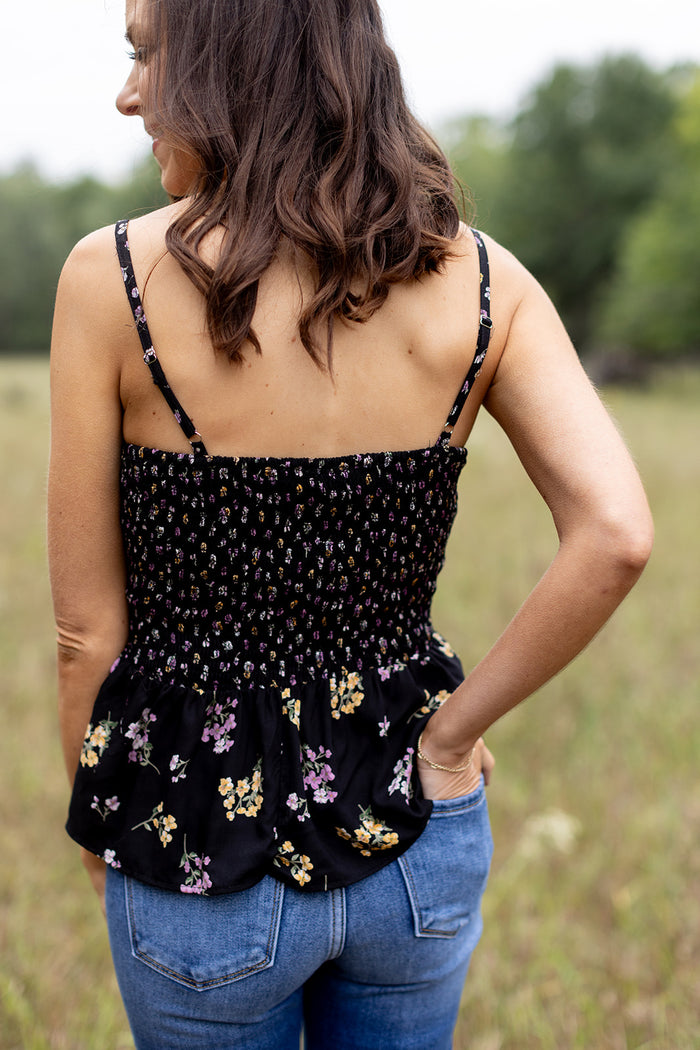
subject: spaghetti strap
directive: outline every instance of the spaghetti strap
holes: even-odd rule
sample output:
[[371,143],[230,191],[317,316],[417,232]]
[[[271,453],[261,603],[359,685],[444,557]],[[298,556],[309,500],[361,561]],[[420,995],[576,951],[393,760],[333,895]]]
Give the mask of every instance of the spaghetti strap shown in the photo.
[[480,269],[480,316],[476,350],[474,358],[461,388],[439,436],[436,444],[449,445],[454,428],[475,380],[479,373],[487,351],[493,325],[489,312],[490,300],[490,278],[488,256],[482,236],[477,230],[472,229],[478,252]]
[[128,221],[121,221],[116,224],[115,231],[116,247],[126,291],[143,351],[143,358],[151,373],[153,381],[160,390],[175,418],[191,445],[194,452],[203,455],[207,455],[207,450],[194,424],[183,408],[168,383],[153,346],[135,277],[127,237]]

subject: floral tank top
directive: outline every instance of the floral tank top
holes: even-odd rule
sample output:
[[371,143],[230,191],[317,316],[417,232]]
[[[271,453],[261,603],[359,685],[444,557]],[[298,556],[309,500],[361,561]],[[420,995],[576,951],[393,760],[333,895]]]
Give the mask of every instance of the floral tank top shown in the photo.
[[126,222],[116,226],[117,252],[146,363],[193,448],[189,454],[123,444],[121,455],[121,521],[127,570],[129,640],[100,688],[84,740],[67,823],[68,834],[109,864],[146,883],[180,892],[218,894],[248,888],[267,874],[305,890],[329,890],[360,880],[395,859],[418,838],[433,806],[422,795],[414,764],[417,739],[426,721],[464,677],[457,656],[431,626],[431,603],[457,506],[457,484],[467,450],[449,444],[452,430],[485,356],[490,335],[488,259],[481,236],[474,230],[481,268],[481,320],[475,357],[436,444],[413,450],[314,458],[212,456],[167,382],[151,342],[129,254]]

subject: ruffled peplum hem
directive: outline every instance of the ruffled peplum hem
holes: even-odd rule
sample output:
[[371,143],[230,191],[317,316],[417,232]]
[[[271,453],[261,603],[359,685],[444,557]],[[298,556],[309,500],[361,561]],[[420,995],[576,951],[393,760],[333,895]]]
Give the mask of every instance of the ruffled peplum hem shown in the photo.
[[246,889],[268,874],[306,891],[329,890],[363,879],[400,856],[416,839],[429,819],[433,803],[423,798],[414,765],[416,741],[426,721],[463,679],[460,663],[440,636],[433,635],[426,655],[407,664],[358,673],[346,670],[293,687],[252,685],[202,690],[147,674],[131,665],[126,651],[116,663],[99,691],[84,741],[66,828],[75,840],[113,866],[146,883],[176,892],[220,894]]

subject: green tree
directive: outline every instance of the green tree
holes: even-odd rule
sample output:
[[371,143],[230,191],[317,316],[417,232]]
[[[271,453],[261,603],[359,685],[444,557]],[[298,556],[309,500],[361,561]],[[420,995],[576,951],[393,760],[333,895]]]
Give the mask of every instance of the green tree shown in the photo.
[[55,189],[45,185],[36,171],[30,166],[24,166],[11,175],[0,180],[0,267],[3,277],[0,287],[0,348],[23,350],[47,347],[57,272],[60,267],[63,243],[59,221]]
[[493,212],[502,194],[511,140],[510,132],[502,123],[486,116],[468,116],[454,121],[443,128],[439,138],[454,171],[465,190],[465,220],[475,222],[484,229],[490,229],[493,221]]
[[495,189],[487,231],[505,243],[544,284],[560,310],[570,332],[581,352],[589,348],[597,305],[613,271],[622,236],[629,223],[656,194],[668,163],[666,144],[676,103],[670,76],[652,71],[639,58],[624,56],[605,59],[591,68],[560,65],[535,91],[511,126],[512,140],[503,177]]
[[610,347],[654,358],[690,354],[700,356],[700,162],[700,72],[696,72],[683,98],[674,124],[668,169],[658,195],[630,226],[623,241],[618,268],[606,299],[598,331],[599,342]]
[[73,245],[90,231],[163,205],[167,200],[160,186],[158,168],[149,157],[135,168],[132,177],[117,186],[106,185],[91,177],[84,177],[63,185],[55,185],[43,179],[32,165],[24,165],[10,175],[0,178],[0,270],[4,277],[0,285],[0,352],[44,352],[48,349],[55,292],[60,270]]

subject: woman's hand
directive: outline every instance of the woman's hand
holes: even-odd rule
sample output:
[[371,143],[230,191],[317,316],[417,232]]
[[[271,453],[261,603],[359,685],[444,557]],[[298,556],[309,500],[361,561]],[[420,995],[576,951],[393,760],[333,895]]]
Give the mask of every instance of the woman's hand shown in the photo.
[[[471,762],[465,770],[455,773],[434,769],[425,761],[416,757],[417,768],[424,797],[431,800],[456,798],[471,793],[479,786],[480,777],[483,772],[485,784],[489,783],[495,763],[495,759],[482,738],[479,738],[474,747]],[[432,761],[447,765],[447,761],[442,761],[438,755],[434,756],[426,745],[425,752]]]
[[106,866],[105,862],[95,855],[84,848],[81,847],[81,859],[83,864],[87,871],[93,886],[98,896],[103,914],[106,915],[105,906],[105,896]]

